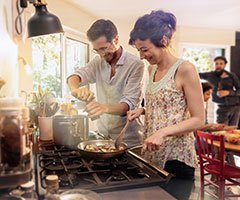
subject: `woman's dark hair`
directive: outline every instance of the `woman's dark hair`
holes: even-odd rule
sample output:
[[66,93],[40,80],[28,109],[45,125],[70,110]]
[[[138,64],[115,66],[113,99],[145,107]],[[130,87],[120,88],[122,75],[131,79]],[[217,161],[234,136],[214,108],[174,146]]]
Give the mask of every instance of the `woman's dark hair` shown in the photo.
[[211,83],[207,82],[203,82],[201,83],[202,85],[202,89],[204,94],[205,92],[210,90],[213,89],[213,85]]
[[223,56],[218,56],[214,58],[214,62],[217,60],[223,60],[226,65],[228,63],[227,59]]
[[93,23],[92,25],[87,32],[87,36],[90,42],[97,40],[99,37],[104,36],[106,37],[108,42],[111,42],[118,34],[118,32],[116,26],[109,20],[100,19]]
[[166,37],[168,41],[167,45],[169,44],[174,32],[176,31],[176,18],[172,13],[161,11],[163,10],[159,10],[157,11],[153,11],[149,14],[147,14],[139,18],[136,22],[133,29],[130,34],[129,44],[134,46],[135,41],[138,39],[143,41],[149,39],[155,46],[160,47],[165,47],[162,43],[163,36],[165,36]]

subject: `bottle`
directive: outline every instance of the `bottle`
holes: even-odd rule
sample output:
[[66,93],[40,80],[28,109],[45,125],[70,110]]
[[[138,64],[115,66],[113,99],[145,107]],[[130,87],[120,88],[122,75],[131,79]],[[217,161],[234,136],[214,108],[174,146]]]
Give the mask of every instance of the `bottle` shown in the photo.
[[60,200],[60,195],[58,194],[59,186],[59,180],[57,175],[48,175],[46,178],[46,193],[44,199],[45,200]]

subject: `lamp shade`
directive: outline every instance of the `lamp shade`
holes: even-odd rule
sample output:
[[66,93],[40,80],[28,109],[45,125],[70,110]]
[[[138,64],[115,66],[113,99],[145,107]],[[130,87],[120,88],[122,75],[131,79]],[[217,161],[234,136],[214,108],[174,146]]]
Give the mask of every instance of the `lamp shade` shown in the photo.
[[28,24],[28,37],[32,37],[37,36],[48,34],[60,33],[63,32],[63,27],[62,29],[61,23],[58,17],[48,12],[46,5],[43,5],[39,6],[35,6],[36,11],[34,15],[29,19]]

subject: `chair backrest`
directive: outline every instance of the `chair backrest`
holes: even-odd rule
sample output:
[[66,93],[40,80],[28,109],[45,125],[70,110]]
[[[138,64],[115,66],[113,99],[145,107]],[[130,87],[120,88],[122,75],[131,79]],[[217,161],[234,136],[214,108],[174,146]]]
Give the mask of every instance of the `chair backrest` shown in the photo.
[[200,165],[201,168],[201,165],[210,164],[218,165],[219,167],[220,172],[224,173],[223,172],[224,168],[225,152],[225,148],[224,137],[223,135],[214,135],[208,132],[196,131],[196,136]]

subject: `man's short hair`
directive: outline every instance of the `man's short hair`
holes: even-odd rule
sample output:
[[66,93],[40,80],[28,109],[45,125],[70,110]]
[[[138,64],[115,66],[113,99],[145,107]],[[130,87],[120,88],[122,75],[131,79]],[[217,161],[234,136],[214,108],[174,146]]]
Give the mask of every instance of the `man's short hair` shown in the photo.
[[96,21],[92,24],[92,25],[87,32],[87,36],[89,40],[90,41],[92,42],[103,36],[105,36],[108,42],[111,42],[118,34],[118,32],[116,26],[109,20],[100,19]]
[[223,56],[218,56],[214,58],[214,62],[217,60],[223,60],[226,65],[228,63],[227,59]]

